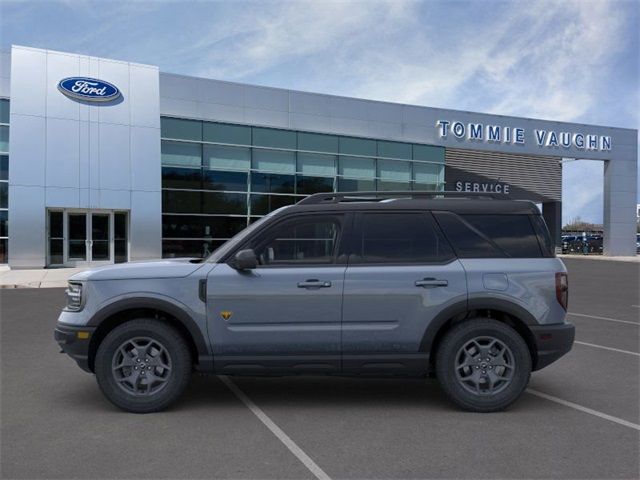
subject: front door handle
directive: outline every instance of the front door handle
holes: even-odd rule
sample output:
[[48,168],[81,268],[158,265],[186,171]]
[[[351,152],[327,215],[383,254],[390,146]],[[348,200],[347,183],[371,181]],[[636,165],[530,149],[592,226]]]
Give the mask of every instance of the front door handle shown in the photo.
[[415,281],[415,286],[418,287],[428,288],[443,287],[448,287],[448,281],[446,280],[431,278],[423,278],[425,279]]
[[298,288],[306,288],[310,289],[317,288],[328,288],[332,285],[330,281],[322,281],[315,279],[308,279],[308,280],[300,282],[297,284]]

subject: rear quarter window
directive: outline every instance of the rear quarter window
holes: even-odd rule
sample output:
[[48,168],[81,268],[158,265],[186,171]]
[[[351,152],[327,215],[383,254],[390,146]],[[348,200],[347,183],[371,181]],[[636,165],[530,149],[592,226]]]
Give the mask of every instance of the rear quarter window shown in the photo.
[[447,212],[437,212],[436,218],[460,258],[485,258],[496,257],[519,258],[537,258],[548,255],[544,254],[530,215],[465,214],[459,215]]

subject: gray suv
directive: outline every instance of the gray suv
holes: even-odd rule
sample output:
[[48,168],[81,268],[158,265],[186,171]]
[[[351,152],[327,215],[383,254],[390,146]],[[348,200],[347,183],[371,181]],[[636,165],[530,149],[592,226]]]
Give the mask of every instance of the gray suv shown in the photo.
[[481,412],[502,410],[517,400],[527,385],[531,372],[545,367],[572,349],[575,327],[565,321],[568,292],[567,273],[562,261],[557,258],[545,224],[535,204],[470,194],[460,197],[443,193],[395,192],[320,193],[273,212],[252,224],[205,259],[169,259],[101,267],[74,275],[68,283],[67,303],[58,320],[54,339],[84,370],[95,373],[99,387],[110,401],[126,411],[143,413],[162,410],[176,400],[187,385],[192,371],[230,375],[314,375],[436,377],[447,395],[461,408]]

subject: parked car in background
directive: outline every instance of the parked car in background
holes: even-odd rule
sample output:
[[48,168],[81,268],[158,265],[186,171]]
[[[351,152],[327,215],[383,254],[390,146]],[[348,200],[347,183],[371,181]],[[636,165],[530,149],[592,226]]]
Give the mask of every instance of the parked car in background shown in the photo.
[[586,236],[578,235],[562,235],[562,254],[603,254],[603,236],[599,234],[590,234]]
[[571,253],[573,248],[575,248],[575,242],[577,241],[578,237],[574,235],[562,235],[562,253],[564,254]]
[[[582,253],[588,253],[589,254],[597,253],[601,254],[603,250],[603,237],[600,235],[588,235],[586,238],[586,242],[582,238]],[[584,247],[586,243],[586,252]]]

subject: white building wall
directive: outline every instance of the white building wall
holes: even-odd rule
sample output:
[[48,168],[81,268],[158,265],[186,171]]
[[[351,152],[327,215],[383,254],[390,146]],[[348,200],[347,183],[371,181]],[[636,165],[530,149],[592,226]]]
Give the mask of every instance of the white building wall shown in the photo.
[[[157,67],[25,47],[13,46],[11,53],[11,70],[9,204],[10,239],[9,244],[9,262],[11,267],[43,267],[46,261],[46,208],[114,209],[130,211],[130,258],[134,260],[161,257],[161,199],[159,78]],[[88,76],[107,81],[117,86],[122,93],[122,101],[106,104],[94,104],[73,100],[61,94],[57,88],[59,80],[71,76]]]

